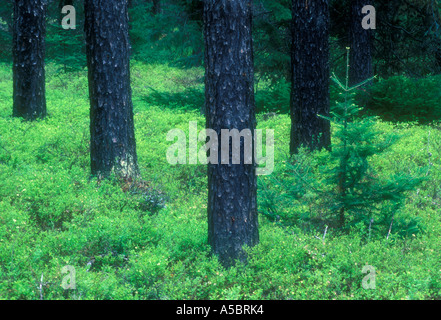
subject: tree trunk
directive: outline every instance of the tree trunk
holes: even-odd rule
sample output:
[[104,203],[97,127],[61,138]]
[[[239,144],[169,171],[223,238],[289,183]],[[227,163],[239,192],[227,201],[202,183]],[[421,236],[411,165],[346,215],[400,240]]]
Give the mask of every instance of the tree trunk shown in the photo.
[[106,176],[113,172],[119,176],[129,179],[134,178],[138,175],[138,171],[134,125],[133,108],[131,95],[129,56],[128,17],[127,0],[104,1],[96,0],[85,0],[85,26],[89,84],[90,105],[91,161],[91,170],[93,175]]
[[[217,132],[220,146],[226,137],[221,135],[221,129],[251,130],[253,137],[256,126],[254,92],[254,77],[252,35],[252,0],[206,0],[204,6],[205,65],[206,71],[205,89],[206,109],[206,126]],[[232,164],[232,149],[230,145],[229,156],[230,164],[221,164],[221,152],[219,152],[218,164],[208,164],[208,237],[209,243],[212,247],[212,252],[218,256],[222,264],[227,267],[232,265],[236,259],[245,262],[247,257],[243,250],[244,245],[251,247],[259,243],[256,191],[256,170],[254,155],[251,164],[245,164],[244,155],[245,138],[241,142],[241,155],[240,164]]]
[[302,145],[311,149],[329,148],[331,140],[330,133],[330,122],[317,116],[320,115],[329,116],[330,109],[329,86],[329,13],[328,0],[293,0],[292,5],[293,22],[292,69],[291,122],[292,120],[290,150],[291,154],[295,154]]
[[46,11],[46,0],[16,0],[14,3],[13,46],[13,117],[22,117],[27,120],[32,120],[46,116],[45,79],[45,37],[46,27],[45,23]]
[[366,30],[362,27],[362,23],[364,16],[362,12],[362,8],[367,5],[371,5],[372,0],[352,0],[351,5],[351,21],[349,33],[350,45],[350,58],[349,81],[349,85],[352,86],[356,85],[374,76],[373,75],[372,48],[373,33],[374,31],[371,29]]
[[161,9],[161,5],[160,0],[152,0],[153,5],[152,9],[152,13],[155,15],[160,13]]

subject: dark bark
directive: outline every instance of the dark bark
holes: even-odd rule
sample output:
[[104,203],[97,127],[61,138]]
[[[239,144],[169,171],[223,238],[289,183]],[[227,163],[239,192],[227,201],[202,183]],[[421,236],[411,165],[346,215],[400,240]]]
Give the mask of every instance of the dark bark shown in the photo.
[[[204,7],[205,65],[206,71],[205,90],[207,128],[215,130],[218,134],[220,147],[222,142],[221,129],[236,129],[240,131],[247,128],[253,131],[256,126],[254,92],[254,79],[252,37],[252,0],[205,0]],[[244,141],[241,140],[241,159],[240,164],[233,165],[230,145],[230,165],[221,164],[221,152],[219,152],[219,164],[208,164],[208,238],[213,253],[217,255],[224,266],[231,266],[236,259],[245,262],[247,257],[243,250],[244,245],[252,247],[259,242],[256,194],[256,180],[255,161],[253,156],[253,164],[245,164],[244,157]]]
[[152,9],[152,13],[155,14],[155,15],[160,13],[161,9],[161,5],[160,0],[152,0],[152,5],[153,3]]
[[352,86],[360,83],[374,76],[373,75],[372,48],[373,34],[374,30],[370,29],[366,30],[362,27],[362,22],[365,15],[362,12],[362,8],[367,5],[372,5],[372,0],[351,0],[351,21],[349,33],[350,45],[350,52],[349,85]]
[[292,7],[293,20],[292,67],[291,119],[292,123],[290,149],[291,154],[295,154],[302,145],[312,150],[330,147],[330,122],[317,115],[329,116],[330,109],[329,88],[329,13],[328,0],[293,0]]
[[45,39],[46,27],[45,23],[46,11],[46,0],[15,0],[14,5],[13,44],[13,116],[18,117],[22,117],[27,120],[32,120],[46,116],[45,79]]
[[138,175],[138,171],[135,136],[134,131],[133,107],[131,95],[129,56],[128,17],[127,0],[104,1],[94,0],[85,0],[85,26],[89,81],[90,109],[91,157],[91,170],[93,175],[106,176],[113,172],[120,176],[128,178],[134,178]]
[[425,37],[424,41],[429,55],[433,55],[433,65],[432,69],[434,74],[441,74],[441,36],[439,32],[428,32],[434,29],[441,24],[441,14],[438,9],[438,5],[434,2],[427,3],[427,5],[421,13],[419,13],[423,15],[423,21],[425,28],[428,33]]

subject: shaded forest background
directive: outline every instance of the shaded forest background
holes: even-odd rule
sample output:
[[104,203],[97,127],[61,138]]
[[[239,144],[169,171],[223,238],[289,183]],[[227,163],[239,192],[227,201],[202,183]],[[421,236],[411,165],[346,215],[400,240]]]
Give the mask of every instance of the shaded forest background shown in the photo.
[[[377,85],[372,88],[374,98],[363,97],[367,107],[376,111],[387,120],[412,120],[429,121],[440,117],[432,104],[438,97],[427,87],[434,87],[439,78],[421,79],[428,76],[441,74],[441,51],[440,4],[434,0],[415,1],[411,0],[389,1],[375,1],[377,18],[373,51],[373,62]],[[130,23],[131,57],[138,61],[148,63],[167,63],[173,66],[188,68],[203,65],[203,3],[199,0],[131,0],[130,5]],[[291,0],[272,1],[260,0],[254,2],[254,40],[257,105],[257,112],[289,112],[289,94],[291,42]],[[83,2],[78,0],[62,1],[49,0],[46,43],[47,47],[46,60],[57,63],[61,72],[80,70],[86,68]],[[349,44],[348,29],[350,22],[350,0],[339,1],[333,0],[330,4],[331,25],[330,38],[331,56],[330,60],[331,70],[343,78],[345,70],[345,49]],[[12,0],[3,2],[0,11],[1,22],[0,29],[0,61],[12,61]],[[77,29],[65,31],[60,24],[62,17],[61,10],[62,4],[73,4],[77,11]],[[199,109],[203,102],[203,91],[190,88],[186,95],[190,104]],[[411,100],[402,101],[396,87],[406,88],[410,95],[417,93],[426,98],[415,105]],[[269,101],[264,101],[259,92],[259,84],[263,81],[271,81]],[[182,95],[165,97],[153,92],[152,97],[169,102],[182,99]],[[390,79],[379,84],[379,79]]]

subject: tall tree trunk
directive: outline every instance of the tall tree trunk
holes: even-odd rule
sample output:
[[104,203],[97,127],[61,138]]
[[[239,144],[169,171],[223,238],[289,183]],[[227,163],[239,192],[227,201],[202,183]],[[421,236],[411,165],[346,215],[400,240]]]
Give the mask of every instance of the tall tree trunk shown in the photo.
[[106,176],[113,172],[122,177],[129,178],[135,178],[138,174],[138,170],[134,124],[133,108],[131,96],[129,56],[128,15],[127,0],[102,1],[98,0],[85,0],[85,26],[89,81],[90,110],[91,156],[91,170],[93,175]]
[[364,6],[372,4],[372,0],[351,0],[351,21],[349,33],[350,45],[350,58],[349,81],[349,85],[352,86],[360,83],[374,76],[373,75],[372,48],[373,34],[374,30],[370,29],[366,30],[362,27],[362,22],[365,15],[361,12]]
[[[206,0],[204,4],[205,65],[206,71],[205,89],[206,109],[206,127],[216,131],[219,138],[219,146],[226,137],[221,135],[221,129],[251,130],[254,137],[254,130],[256,126],[254,92],[254,77],[252,35],[252,0]],[[208,238],[213,253],[217,255],[224,266],[231,266],[236,259],[246,262],[246,255],[243,250],[244,244],[251,247],[259,243],[256,191],[256,173],[254,154],[252,164],[246,164],[244,160],[245,138],[241,143],[241,157],[240,164],[232,164],[232,149],[230,145],[229,164],[221,164],[221,152],[219,152],[219,164],[208,164]]]
[[293,26],[292,59],[292,84],[291,107],[291,122],[292,120],[290,150],[291,154],[296,153],[301,145],[313,149],[329,148],[331,139],[330,134],[330,122],[317,115],[329,116],[330,109],[329,88],[329,13],[328,0],[293,0],[292,4]]
[[32,120],[46,116],[45,79],[45,37],[46,27],[45,23],[46,13],[46,0],[15,0],[14,5],[13,43],[13,116],[18,117],[22,117],[28,120]]

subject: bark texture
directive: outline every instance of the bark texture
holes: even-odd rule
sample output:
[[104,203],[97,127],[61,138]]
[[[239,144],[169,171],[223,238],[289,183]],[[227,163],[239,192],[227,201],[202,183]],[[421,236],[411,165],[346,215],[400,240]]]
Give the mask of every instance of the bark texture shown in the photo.
[[128,32],[128,5],[127,0],[104,1],[96,0],[85,0],[85,26],[89,84],[90,106],[91,162],[91,170],[93,175],[106,176],[113,172],[120,176],[127,178],[135,178],[138,174],[138,170],[134,124],[133,107],[131,95],[129,55],[130,46]]
[[46,14],[46,0],[15,0],[14,5],[13,42],[13,116],[18,117],[22,117],[27,120],[34,120],[46,116],[45,79],[45,40],[46,26],[45,22]]
[[293,155],[301,145],[312,149],[330,148],[330,122],[317,116],[319,115],[329,116],[330,109],[329,90],[329,11],[328,0],[293,0],[292,5],[293,26],[292,49],[292,84],[291,107],[291,121],[292,119],[290,150]]
[[[205,83],[206,115],[206,127],[217,131],[220,147],[222,142],[221,129],[236,129],[240,131],[247,128],[253,131],[256,126],[254,92],[254,76],[252,34],[252,0],[206,0],[204,4],[205,65],[206,71]],[[244,164],[244,144],[242,139],[241,144],[241,159],[240,164],[232,165],[231,142],[230,145],[230,165],[221,164],[221,152],[219,152],[219,164],[208,164],[208,237],[213,253],[217,255],[224,266],[231,266],[236,259],[246,262],[246,255],[243,250],[244,245],[252,247],[259,242],[256,191],[256,181],[255,160],[250,164]]]
[[362,8],[367,5],[372,5],[372,0],[351,0],[351,23],[349,33],[350,45],[350,54],[349,85],[352,86],[360,83],[372,77],[373,77],[372,48],[373,34],[374,30],[370,29],[366,30],[362,27],[362,22],[365,15],[362,12]]

